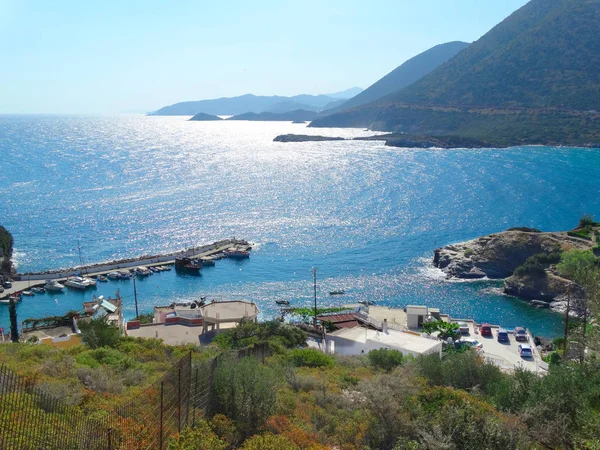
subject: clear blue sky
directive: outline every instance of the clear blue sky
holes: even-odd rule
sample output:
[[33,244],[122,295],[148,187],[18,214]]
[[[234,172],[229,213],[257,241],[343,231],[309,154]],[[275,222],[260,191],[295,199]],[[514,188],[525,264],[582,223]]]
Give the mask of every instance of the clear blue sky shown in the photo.
[[269,95],[317,94],[338,91],[354,86],[366,87],[409,58],[437,44],[455,40],[474,41],[528,0],[364,0],[312,0],[194,1],[122,0],[0,0],[0,113],[87,113],[142,112],[180,101],[240,95],[246,93]]

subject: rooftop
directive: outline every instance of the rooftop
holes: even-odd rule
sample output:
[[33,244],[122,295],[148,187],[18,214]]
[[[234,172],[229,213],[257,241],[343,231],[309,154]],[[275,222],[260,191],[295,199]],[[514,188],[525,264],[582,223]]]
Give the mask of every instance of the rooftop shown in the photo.
[[436,339],[431,339],[405,332],[393,330],[389,330],[385,333],[375,330],[361,327],[355,328],[347,328],[330,333],[330,335],[339,337],[357,342],[364,343],[368,341],[376,341],[392,347],[400,347],[413,352],[423,354],[436,350],[439,346],[440,342]]

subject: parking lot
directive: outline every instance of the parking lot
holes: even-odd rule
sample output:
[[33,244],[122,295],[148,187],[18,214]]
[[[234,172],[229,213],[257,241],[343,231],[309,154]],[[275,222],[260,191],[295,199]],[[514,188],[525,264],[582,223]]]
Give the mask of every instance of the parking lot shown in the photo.
[[[483,344],[483,357],[488,361],[492,362],[501,368],[507,370],[513,370],[520,366],[530,371],[542,374],[546,372],[547,365],[541,359],[539,353],[536,349],[530,333],[528,342],[521,341],[516,341],[511,329],[509,331],[509,342],[498,342],[497,338],[498,330],[498,326],[492,326],[492,336],[485,337],[480,335],[479,330],[473,321],[464,321],[452,320],[456,323],[460,322],[465,323],[469,326],[469,334],[462,334],[463,338],[467,338],[475,339]],[[519,353],[518,349],[519,343],[527,343],[532,347],[533,353],[533,358],[522,358]]]

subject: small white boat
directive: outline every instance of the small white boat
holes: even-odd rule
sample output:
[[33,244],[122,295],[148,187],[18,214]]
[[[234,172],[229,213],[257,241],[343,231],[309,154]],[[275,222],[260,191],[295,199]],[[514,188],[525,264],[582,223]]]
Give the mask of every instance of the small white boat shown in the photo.
[[89,287],[96,286],[96,282],[90,278],[84,277],[74,276],[76,277],[69,277],[65,283],[65,287],[66,286],[82,290],[84,290]]
[[120,276],[119,272],[111,272],[107,274],[107,277],[112,280],[115,280],[120,279]]
[[132,275],[132,274],[129,270],[125,269],[118,271],[119,277],[121,279],[130,279]]
[[39,294],[45,293],[45,289],[42,287],[34,287],[30,289],[34,292],[34,293]]
[[107,282],[108,278],[102,275],[98,275],[97,278],[98,281],[103,282]]
[[32,296],[36,295],[30,290],[25,290],[21,292],[22,295],[27,296]]
[[140,266],[134,269],[134,273],[139,277],[143,277],[151,275],[154,272],[148,268],[144,266]]
[[48,291],[63,291],[64,289],[64,285],[60,284],[58,281],[54,280],[48,280],[44,286],[44,289]]

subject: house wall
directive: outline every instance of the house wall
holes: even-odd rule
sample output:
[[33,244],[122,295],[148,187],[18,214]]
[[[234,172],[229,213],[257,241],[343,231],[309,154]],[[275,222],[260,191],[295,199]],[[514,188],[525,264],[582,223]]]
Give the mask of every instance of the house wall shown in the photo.
[[[376,340],[367,339],[365,343],[330,335],[326,337],[327,343],[327,349],[332,350],[335,354],[344,355],[354,355],[367,354],[372,350],[384,348],[399,350],[404,355],[418,356],[422,354],[406,349],[399,345],[392,345]],[[442,349],[442,343],[439,342],[431,349],[424,353],[426,354],[436,353],[441,355]]]

